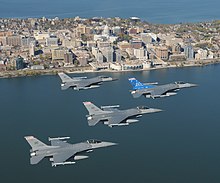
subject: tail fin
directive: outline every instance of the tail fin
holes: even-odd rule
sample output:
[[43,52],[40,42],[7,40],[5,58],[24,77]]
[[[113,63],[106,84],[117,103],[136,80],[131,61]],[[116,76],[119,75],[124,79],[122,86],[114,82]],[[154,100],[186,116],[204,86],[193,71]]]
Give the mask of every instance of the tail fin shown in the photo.
[[134,90],[143,89],[147,87],[143,84],[144,83],[139,82],[136,78],[130,78],[128,79]]
[[43,147],[48,147],[48,146],[36,138],[32,136],[27,136],[25,137],[24,137],[32,148],[33,152],[34,151],[38,150]]
[[139,81],[135,78],[129,78],[129,81],[133,87],[134,90],[145,89],[152,88],[156,87],[154,85],[146,84],[144,84]]
[[85,106],[89,113],[89,115],[95,115],[100,114],[105,112],[99,108],[92,103],[90,102],[83,102],[84,106]]
[[58,74],[61,79],[63,83],[70,82],[72,81],[72,78],[67,75],[63,73],[58,73]]

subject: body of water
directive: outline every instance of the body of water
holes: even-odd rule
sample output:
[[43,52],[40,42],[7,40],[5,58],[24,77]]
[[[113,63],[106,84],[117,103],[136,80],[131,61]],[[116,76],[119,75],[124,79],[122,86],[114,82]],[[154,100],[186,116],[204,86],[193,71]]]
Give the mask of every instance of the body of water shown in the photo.
[[[0,122],[1,166],[0,181],[9,183],[20,182],[27,183],[52,182],[56,183],[65,182],[76,182],[117,183],[121,182],[132,183],[137,182],[162,183],[195,183],[220,182],[219,166],[220,162],[220,146],[219,99],[220,88],[219,84],[220,72],[220,65],[210,65],[212,66],[174,69],[166,69],[140,72],[110,73],[105,74],[120,79],[113,82],[105,83],[98,89],[85,90],[80,92],[72,90],[61,91],[59,76],[41,76],[21,78],[5,79],[0,79],[0,110],[1,117]],[[69,142],[74,143],[92,138],[120,143],[119,145],[107,148],[98,149],[89,154],[89,159],[79,161],[73,165],[52,168],[50,162],[45,159],[36,165],[29,165],[29,146],[23,137],[27,135],[33,135],[48,144],[47,137],[68,136],[72,137]],[[144,115],[138,123],[124,127],[118,127],[110,128],[101,124],[93,127],[89,127],[85,116],[87,112],[83,105],[82,101],[91,101],[98,105],[112,105],[119,104],[122,109],[144,105],[151,107],[164,109],[164,112]],[[128,77],[135,77],[141,81],[148,82],[158,82],[162,84],[182,80],[199,84],[198,87],[180,90],[176,96],[158,99],[146,99],[142,97],[134,100],[129,92],[131,87],[128,81]],[[100,75],[97,73],[79,74],[79,76],[86,76],[90,77]]]
[[199,0],[186,0],[182,1],[170,0],[140,0],[136,1],[130,0],[125,1],[125,0],[118,1],[118,0],[105,1],[99,0],[94,0],[90,1],[86,0],[82,0],[78,1],[74,0],[47,0],[49,1],[40,0],[36,1],[32,0],[0,0],[0,18],[7,18],[16,17],[20,18],[39,17],[47,16],[45,17],[53,17],[57,16],[62,18],[67,17],[73,17],[78,16],[87,18],[96,16],[103,17],[115,17],[117,16],[127,18],[133,16],[137,16],[144,20],[155,23],[169,23],[192,22],[197,22],[218,19],[220,19],[219,9],[220,1],[216,0],[203,1]]

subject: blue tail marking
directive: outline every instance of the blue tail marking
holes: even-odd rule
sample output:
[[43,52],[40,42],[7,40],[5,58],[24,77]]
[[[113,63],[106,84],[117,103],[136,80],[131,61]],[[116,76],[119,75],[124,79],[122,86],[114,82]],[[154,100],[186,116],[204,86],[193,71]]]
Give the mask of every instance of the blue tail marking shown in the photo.
[[130,78],[128,79],[134,90],[135,90],[143,89],[152,88],[156,86],[150,85],[145,85],[139,81],[135,78]]

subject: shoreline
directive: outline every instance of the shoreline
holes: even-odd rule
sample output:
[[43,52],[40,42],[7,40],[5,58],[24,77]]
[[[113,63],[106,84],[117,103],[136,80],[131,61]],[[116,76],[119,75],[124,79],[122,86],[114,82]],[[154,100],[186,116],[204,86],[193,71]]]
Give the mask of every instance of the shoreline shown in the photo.
[[57,68],[42,70],[34,70],[28,69],[24,70],[8,71],[1,71],[0,74],[0,79],[14,78],[32,76],[51,75],[57,75],[58,72],[64,72],[68,74],[72,74],[91,73],[114,73],[133,72],[138,72],[156,70],[162,69],[177,68],[197,67],[201,67],[211,65],[220,64],[220,60],[207,60],[209,61],[204,61],[194,62],[189,64],[185,64],[182,62],[171,62],[170,61],[171,65],[163,66],[158,66],[150,68],[138,70],[119,70],[121,71],[113,70],[109,69],[96,71],[94,69],[93,71],[91,67],[81,67],[61,68]]

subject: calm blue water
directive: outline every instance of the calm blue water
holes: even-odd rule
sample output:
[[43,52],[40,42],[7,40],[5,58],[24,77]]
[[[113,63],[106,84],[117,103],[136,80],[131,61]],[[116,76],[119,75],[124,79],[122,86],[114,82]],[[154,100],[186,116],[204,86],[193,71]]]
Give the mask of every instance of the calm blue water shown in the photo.
[[220,19],[219,9],[220,1],[218,0],[200,1],[202,0],[186,0],[182,1],[172,0],[136,0],[138,1],[130,0],[113,0],[109,1],[97,0],[79,0],[81,1],[73,0],[37,0],[0,0],[0,17],[17,17],[21,18],[34,17],[40,17],[44,16],[49,17],[54,17],[56,16],[64,18],[65,17],[74,17],[79,15],[81,17],[92,17],[96,16],[109,17],[113,17],[118,16],[127,18],[133,16],[137,16],[147,21],[155,23],[169,23],[192,22],[196,22],[216,19]]
[[[132,183],[137,182],[162,183],[208,183],[220,183],[219,169],[220,161],[220,125],[219,121],[220,117],[219,97],[220,89],[219,81],[220,75],[220,65],[213,66],[176,69],[168,69],[144,72],[115,73],[107,74],[120,79],[112,83],[105,83],[101,88],[78,92],[72,90],[60,91],[60,79],[56,76],[43,76],[8,79],[0,79],[0,136],[1,152],[0,159],[1,165],[0,182],[14,183],[15,182],[31,183],[48,182],[76,182],[117,183],[121,182]],[[49,162],[45,159],[40,164],[33,166],[29,164],[29,146],[23,138],[26,135],[34,135],[48,144],[47,137],[70,136],[70,143],[79,142],[87,139],[94,138],[109,141],[118,142],[119,146],[97,150],[90,154],[88,159],[79,161],[74,165],[52,168]],[[126,127],[110,128],[100,124],[94,127],[88,127],[85,115],[88,113],[81,102],[91,101],[98,105],[107,105],[120,104],[122,109],[142,105],[164,109],[164,112],[143,116],[138,123]],[[174,97],[151,100],[143,98],[133,99],[129,92],[131,88],[127,81],[128,77],[136,77],[142,81],[151,82],[169,83],[178,80],[188,81],[199,84],[199,87],[182,90]],[[98,75],[97,73],[84,74],[89,77]]]

